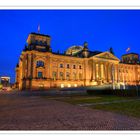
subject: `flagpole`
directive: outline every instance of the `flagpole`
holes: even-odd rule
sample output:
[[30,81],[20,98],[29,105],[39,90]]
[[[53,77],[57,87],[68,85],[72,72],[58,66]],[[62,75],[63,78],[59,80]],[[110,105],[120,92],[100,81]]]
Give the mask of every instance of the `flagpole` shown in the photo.
[[127,53],[130,51],[130,47],[129,46],[126,50],[126,54]]
[[38,33],[40,33],[40,23],[38,26]]

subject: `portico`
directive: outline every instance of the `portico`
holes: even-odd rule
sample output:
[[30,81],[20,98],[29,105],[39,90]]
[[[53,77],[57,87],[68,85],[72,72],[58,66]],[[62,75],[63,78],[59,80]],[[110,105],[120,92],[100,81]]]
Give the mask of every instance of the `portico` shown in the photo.
[[119,59],[108,52],[103,52],[105,53],[102,53],[96,56],[93,56],[90,61],[93,63],[90,63],[92,68],[91,75],[91,84],[95,85],[102,84],[108,84],[113,82],[117,82],[118,80],[118,69]]

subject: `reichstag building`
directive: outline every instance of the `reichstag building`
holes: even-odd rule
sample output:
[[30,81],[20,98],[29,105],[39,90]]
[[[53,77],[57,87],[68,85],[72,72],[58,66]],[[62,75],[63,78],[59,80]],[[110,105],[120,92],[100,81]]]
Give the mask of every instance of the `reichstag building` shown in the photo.
[[114,54],[109,51],[103,52],[97,51],[93,51],[89,50],[87,42],[84,43],[83,46],[73,46],[67,49],[64,54],[57,52],[53,52],[51,46],[50,42],[51,36],[38,33],[30,33],[27,39],[27,44],[20,55],[19,62],[16,67],[16,87],[20,90],[28,89],[33,90],[53,88],[58,87],[62,88],[71,87],[92,86],[105,85],[109,85],[111,84],[117,87],[124,84],[129,85],[133,85],[140,84],[140,64],[139,55],[135,53],[128,53],[122,56],[121,60],[114,55]]

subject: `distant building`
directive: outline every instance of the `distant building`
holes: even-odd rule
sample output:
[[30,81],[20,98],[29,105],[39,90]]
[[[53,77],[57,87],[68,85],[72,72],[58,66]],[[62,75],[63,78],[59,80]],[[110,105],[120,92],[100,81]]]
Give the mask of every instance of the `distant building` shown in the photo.
[[88,44],[86,41],[83,46],[73,46],[69,48],[64,54],[58,53],[53,52],[51,48],[51,36],[37,33],[30,33],[27,39],[27,44],[21,54],[19,60],[19,62],[16,67],[16,87],[21,90],[28,89],[34,90],[39,89],[44,89],[56,87],[66,87],[89,86],[101,85],[114,84],[121,84],[133,85],[140,84],[140,64],[136,62],[140,59],[138,59],[138,55],[128,54],[122,56],[122,61],[111,53],[107,51],[106,52],[96,51],[90,51],[88,48]]
[[129,64],[140,64],[140,61],[139,54],[135,53],[130,53],[122,55],[122,63]]
[[0,77],[0,82],[2,86],[6,87],[10,85],[10,77],[4,76],[2,77]]

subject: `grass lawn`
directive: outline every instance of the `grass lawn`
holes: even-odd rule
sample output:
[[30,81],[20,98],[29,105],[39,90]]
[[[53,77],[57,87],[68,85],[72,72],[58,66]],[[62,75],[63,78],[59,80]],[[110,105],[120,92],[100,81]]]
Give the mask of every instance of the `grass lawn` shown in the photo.
[[90,106],[90,108],[104,110],[118,113],[130,116],[132,116],[140,118],[140,101],[129,101],[131,102],[112,103],[105,105],[98,105]]
[[[100,104],[88,106],[90,108],[103,110],[108,111],[114,112],[130,116],[132,116],[140,118],[140,100],[134,100],[139,98],[135,97],[121,97],[109,95],[104,96],[102,95],[99,96],[76,96],[60,97],[52,98],[50,99],[54,99],[56,100],[65,102],[73,104],[83,104],[90,103],[94,103],[111,102],[108,104],[102,105]],[[120,101],[122,100],[127,100],[127,102],[111,103],[114,101]],[[134,101],[131,100],[133,99]],[[130,100],[132,101],[129,101]]]
[[121,97],[110,95],[102,96],[104,95],[96,96],[90,96],[86,95],[88,96],[72,96],[64,97],[50,98],[53,99],[66,102],[73,104],[80,104],[89,103],[93,103],[108,102],[117,101],[124,100],[128,100],[137,99],[134,97]]

